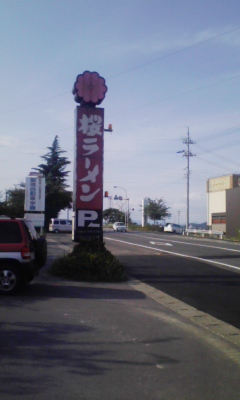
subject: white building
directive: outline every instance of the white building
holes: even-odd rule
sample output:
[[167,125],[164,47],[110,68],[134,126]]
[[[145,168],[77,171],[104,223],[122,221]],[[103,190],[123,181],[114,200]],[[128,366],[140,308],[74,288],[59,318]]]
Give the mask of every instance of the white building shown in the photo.
[[226,233],[227,236],[230,237],[238,236],[240,231],[240,174],[232,174],[230,175],[213,178],[208,179],[207,184],[207,224],[214,230],[221,230]]

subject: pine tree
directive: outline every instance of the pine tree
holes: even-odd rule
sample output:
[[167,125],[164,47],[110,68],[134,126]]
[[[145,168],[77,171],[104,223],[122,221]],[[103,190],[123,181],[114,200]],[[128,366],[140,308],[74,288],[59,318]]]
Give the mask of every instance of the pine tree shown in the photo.
[[41,157],[46,162],[39,165],[38,164],[38,168],[32,168],[42,174],[46,179],[46,192],[45,215],[45,227],[47,231],[50,219],[51,218],[56,218],[62,209],[71,208],[72,198],[72,193],[65,189],[70,185],[67,185],[66,180],[70,171],[65,171],[66,166],[71,163],[66,157],[61,155],[66,152],[60,149],[58,136],[56,136],[51,147],[48,147],[49,152]]

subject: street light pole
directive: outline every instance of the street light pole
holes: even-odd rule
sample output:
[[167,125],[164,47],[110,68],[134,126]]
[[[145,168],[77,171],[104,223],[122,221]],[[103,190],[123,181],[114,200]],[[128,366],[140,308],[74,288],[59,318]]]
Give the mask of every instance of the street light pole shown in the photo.
[[119,188],[125,191],[126,196],[126,200],[125,215],[125,224],[128,230],[128,221],[129,205],[129,199],[127,195],[127,190],[125,188],[118,186],[114,186],[114,188]]

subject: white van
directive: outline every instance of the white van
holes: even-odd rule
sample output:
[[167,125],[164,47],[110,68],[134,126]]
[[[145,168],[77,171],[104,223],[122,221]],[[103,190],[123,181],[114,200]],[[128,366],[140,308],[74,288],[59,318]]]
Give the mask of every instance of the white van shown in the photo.
[[167,223],[164,227],[164,232],[168,232],[180,234],[183,234],[183,229],[180,225],[173,223]]
[[51,218],[49,225],[49,232],[57,233],[64,232],[71,232],[72,230],[72,221],[67,219],[63,219]]

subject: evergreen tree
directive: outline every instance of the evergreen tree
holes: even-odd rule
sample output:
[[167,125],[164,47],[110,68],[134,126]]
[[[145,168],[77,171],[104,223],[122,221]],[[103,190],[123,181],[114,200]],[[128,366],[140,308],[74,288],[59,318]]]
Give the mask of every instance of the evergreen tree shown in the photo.
[[46,192],[45,215],[45,229],[48,230],[50,218],[56,218],[62,209],[71,208],[72,198],[72,192],[65,190],[69,185],[66,184],[66,180],[70,171],[65,171],[66,166],[70,163],[65,156],[61,155],[66,152],[60,149],[58,136],[56,136],[51,147],[48,146],[49,152],[41,157],[46,162],[39,165],[38,164],[38,168],[32,168],[45,176],[46,182]]

